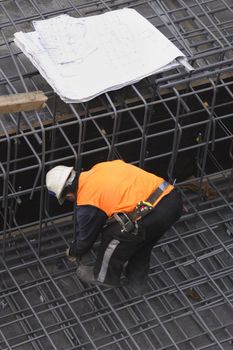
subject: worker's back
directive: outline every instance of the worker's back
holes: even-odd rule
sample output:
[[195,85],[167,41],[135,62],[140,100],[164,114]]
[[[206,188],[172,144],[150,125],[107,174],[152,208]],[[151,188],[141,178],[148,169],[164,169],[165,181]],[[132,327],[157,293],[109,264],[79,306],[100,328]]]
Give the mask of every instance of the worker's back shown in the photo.
[[[104,211],[109,216],[117,212],[129,212],[133,210],[138,202],[142,200],[146,200],[149,196],[163,181],[163,179],[145,171],[137,167],[119,160],[113,160],[115,161],[103,162],[96,165],[90,170],[81,173],[79,180],[77,200],[77,205],[92,205],[97,207]],[[163,193],[159,200],[174,187],[169,186]]]

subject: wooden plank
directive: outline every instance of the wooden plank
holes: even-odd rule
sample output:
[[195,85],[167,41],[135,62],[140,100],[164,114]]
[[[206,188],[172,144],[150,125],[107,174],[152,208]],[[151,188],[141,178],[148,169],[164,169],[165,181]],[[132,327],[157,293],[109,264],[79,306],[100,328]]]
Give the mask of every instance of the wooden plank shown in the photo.
[[42,91],[33,91],[35,92],[22,93],[11,95],[4,95],[0,96],[0,113],[6,113],[21,112],[26,111],[37,110],[43,108],[48,99]]

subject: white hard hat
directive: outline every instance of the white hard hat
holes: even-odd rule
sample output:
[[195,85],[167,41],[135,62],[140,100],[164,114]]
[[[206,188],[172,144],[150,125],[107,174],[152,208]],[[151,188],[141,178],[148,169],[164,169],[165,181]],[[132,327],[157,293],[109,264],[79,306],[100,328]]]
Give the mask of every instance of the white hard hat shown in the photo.
[[54,195],[57,199],[59,203],[59,204],[63,204],[64,200],[65,199],[61,197],[62,192],[69,177],[73,169],[73,167],[69,167],[61,165],[60,165],[51,169],[46,175],[46,184],[48,191]]

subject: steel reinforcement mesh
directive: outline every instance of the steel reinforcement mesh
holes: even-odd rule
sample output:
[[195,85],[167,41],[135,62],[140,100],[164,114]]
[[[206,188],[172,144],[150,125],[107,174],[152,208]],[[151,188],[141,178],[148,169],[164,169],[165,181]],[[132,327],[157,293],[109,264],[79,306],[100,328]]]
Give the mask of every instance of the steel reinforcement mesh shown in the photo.
[[[2,114],[0,120],[0,249],[0,349],[42,350],[46,349],[167,350],[200,350],[233,349],[233,230],[232,195],[233,125],[232,121],[233,99],[232,65],[233,7],[232,0],[136,0],[132,1],[116,0],[2,0],[0,4],[0,95],[42,90],[48,98],[48,104],[42,111]],[[45,174],[51,167],[60,164],[74,165],[77,171],[88,168],[97,162],[119,158],[155,172],[176,184],[184,199],[184,210],[181,218],[153,249],[147,289],[144,294],[138,295],[128,286],[112,289],[101,286],[95,287],[82,283],[76,276],[77,265],[65,259],[64,251],[72,239],[75,228],[72,206],[59,207],[48,195],[44,186]],[[67,105],[58,98],[35,68],[13,43],[13,32],[32,30],[32,20],[43,19],[65,13],[78,17],[97,14],[124,7],[132,7],[144,16],[182,50],[195,70],[190,73],[180,67],[149,77],[136,84],[102,95],[87,103]],[[99,242],[84,258],[86,264],[94,264]]]

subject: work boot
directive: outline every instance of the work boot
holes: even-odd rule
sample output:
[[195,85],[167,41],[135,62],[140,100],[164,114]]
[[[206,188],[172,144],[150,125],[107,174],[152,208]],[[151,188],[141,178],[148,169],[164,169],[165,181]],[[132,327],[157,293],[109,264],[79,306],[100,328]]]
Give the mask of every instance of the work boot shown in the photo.
[[152,290],[149,285],[147,281],[145,281],[141,283],[138,281],[139,282],[130,283],[126,286],[128,291],[134,296],[142,296],[147,293],[151,292]]
[[93,271],[94,267],[93,266],[81,265],[76,270],[78,276],[81,281],[87,283],[97,285],[101,285],[112,288],[117,287],[118,287],[117,285],[113,285],[104,283],[97,280],[95,276]]
[[76,257],[72,255],[71,255],[70,251],[70,247],[66,249],[65,254],[70,262],[72,262],[72,263],[77,261],[77,257]]
[[147,276],[143,276],[140,274],[136,274],[133,276],[128,276],[126,277],[128,281],[127,286],[127,288],[130,292],[131,293],[136,296],[144,295],[145,294],[152,291],[148,283],[148,278]]

